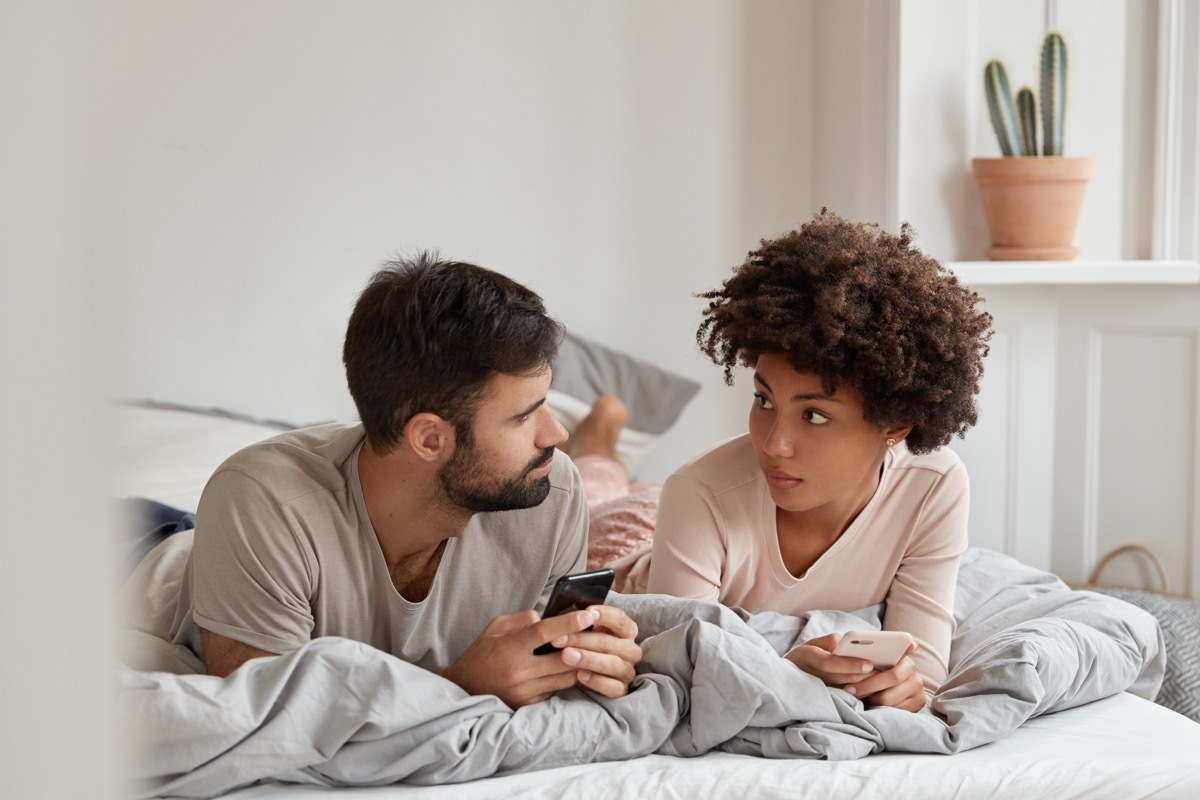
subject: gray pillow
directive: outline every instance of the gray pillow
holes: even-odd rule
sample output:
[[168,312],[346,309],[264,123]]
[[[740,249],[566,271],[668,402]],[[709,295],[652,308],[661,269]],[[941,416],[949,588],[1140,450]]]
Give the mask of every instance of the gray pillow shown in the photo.
[[684,408],[701,388],[699,383],[577,335],[568,333],[555,360],[551,388],[585,403],[589,406],[599,394],[613,394],[621,398],[629,408],[628,427],[633,430],[656,435],[662,434],[673,425]]

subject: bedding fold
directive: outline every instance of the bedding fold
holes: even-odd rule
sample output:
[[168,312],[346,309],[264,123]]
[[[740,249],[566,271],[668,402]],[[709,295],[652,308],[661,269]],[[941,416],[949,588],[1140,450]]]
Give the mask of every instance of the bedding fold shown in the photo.
[[[145,631],[129,633],[132,656],[119,670],[118,710],[127,729],[141,732],[134,777],[139,797],[211,797],[251,783],[270,780],[333,786],[449,783],[578,763],[620,760],[655,753],[688,757],[717,750],[775,758],[846,760],[888,750],[953,754],[1000,738],[1031,718],[1128,690],[1152,699],[1163,678],[1165,658],[1158,624],[1150,614],[1112,597],[1071,590],[1057,578],[990,551],[970,550],[960,571],[949,677],[926,710],[917,714],[886,708],[865,708],[859,700],[808,675],[780,656],[795,644],[831,631],[878,625],[878,608],[854,613],[816,612],[800,617],[739,612],[711,603],[653,595],[612,597],[638,622],[644,657],[629,695],[611,700],[575,688],[515,712],[492,696],[470,696],[449,681],[363,644],[336,638],[317,639],[291,654],[249,661],[226,679],[187,673],[197,663],[173,652],[172,645]],[[170,593],[173,569],[158,570],[156,592]],[[162,595],[149,604],[161,610]]]

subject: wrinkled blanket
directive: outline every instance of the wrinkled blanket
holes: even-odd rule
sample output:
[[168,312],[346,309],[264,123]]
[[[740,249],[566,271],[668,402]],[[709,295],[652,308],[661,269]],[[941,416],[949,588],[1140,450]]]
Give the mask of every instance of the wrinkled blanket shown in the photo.
[[288,655],[250,661],[228,678],[133,669],[148,664],[188,664],[164,642],[140,640],[120,672],[118,710],[129,727],[142,733],[142,751],[134,761],[139,796],[209,797],[264,779],[324,785],[436,784],[591,761],[620,760],[651,753],[692,756],[715,749],[774,758],[853,759],[884,750],[951,754],[1001,738],[1031,717],[1084,704],[1126,690],[1152,699],[1162,681],[1166,657],[1156,619],[1132,605],[1098,594],[1071,590],[1057,578],[995,553],[971,549],[960,569],[950,675],[927,710],[917,714],[886,708],[869,709],[848,693],[828,687],[779,656],[796,643],[825,633],[879,625],[877,607],[856,613],[818,612],[801,617],[744,613],[708,603],[652,595],[613,597],[639,624],[645,656],[629,695],[612,700],[574,689],[515,712],[492,696],[472,696],[437,676],[365,645],[338,638],[321,638]]

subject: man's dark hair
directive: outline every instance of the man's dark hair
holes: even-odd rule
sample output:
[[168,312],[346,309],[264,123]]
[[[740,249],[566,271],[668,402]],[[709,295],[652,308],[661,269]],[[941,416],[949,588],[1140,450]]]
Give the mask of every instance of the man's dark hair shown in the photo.
[[474,414],[494,373],[518,376],[532,375],[551,364],[564,333],[561,324],[549,317],[538,294],[498,273],[469,263],[439,260],[437,253],[423,252],[412,258],[389,261],[375,274],[359,298],[349,320],[343,352],[349,390],[372,446],[382,454],[396,447],[409,420],[418,413],[432,412],[452,423],[458,436],[470,438]]
[[975,402],[991,332],[991,316],[977,307],[981,296],[963,286],[939,262],[912,247],[912,231],[906,224],[899,235],[888,234],[872,224],[852,223],[824,209],[811,222],[776,239],[764,241],[719,289],[698,295],[710,301],[696,336],[702,351],[725,370],[725,381],[731,385],[735,365],[753,366],[761,354],[784,353],[795,370],[819,375],[827,393],[848,385],[863,399],[865,419],[882,427],[912,425],[906,444],[913,453],[928,452],[961,435],[978,420]]

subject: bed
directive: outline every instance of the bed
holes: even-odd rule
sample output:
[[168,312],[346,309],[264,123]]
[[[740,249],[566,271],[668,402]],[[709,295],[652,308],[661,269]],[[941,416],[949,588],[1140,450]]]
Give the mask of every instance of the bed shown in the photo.
[[[140,735],[133,769],[135,796],[259,798],[723,797],[1200,798],[1200,724],[1154,702],[1169,655],[1153,616],[1107,596],[1071,591],[1055,578],[994,553],[973,551],[963,565],[972,582],[963,591],[952,678],[919,731],[910,725],[911,715],[866,712],[849,696],[779,672],[768,651],[802,635],[850,625],[849,616],[820,612],[800,620],[641,598],[623,598],[649,637],[648,672],[633,701],[601,703],[577,691],[513,714],[492,698],[465,698],[431,683],[415,668],[355,643],[318,640],[294,654],[251,662],[225,681],[188,673],[187,660],[132,631],[122,668],[119,713]],[[118,497],[147,498],[181,510],[193,510],[206,478],[228,454],[288,426],[222,411],[140,402],[113,407],[118,448],[114,490]],[[629,444],[634,460],[674,418],[668,413]],[[587,392],[560,382],[555,403],[588,403]],[[1050,660],[1036,642],[1043,639],[1072,655]],[[688,386],[679,385],[676,406],[687,404]],[[806,709],[803,725],[788,704]]]
[[1193,722],[1125,693],[1073,710],[1036,718],[1000,741],[952,756],[884,753],[853,761],[780,761],[716,752],[691,760],[653,754],[629,761],[560,767],[548,771],[497,777],[466,784],[435,786],[397,786],[332,790],[275,783],[255,786],[229,793],[230,800],[313,800],[322,796],[355,798],[529,798],[533,800],[568,798],[620,799],[629,798],[845,798],[891,800],[899,798],[1052,798],[1197,798],[1196,733]]

